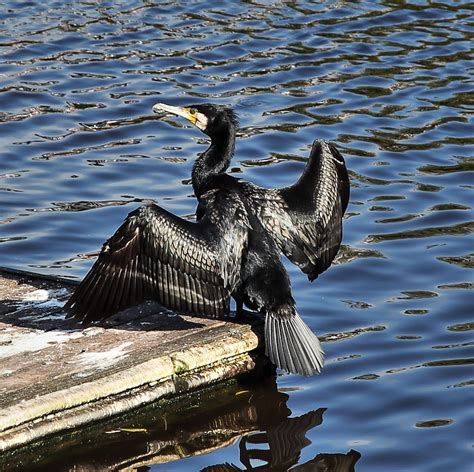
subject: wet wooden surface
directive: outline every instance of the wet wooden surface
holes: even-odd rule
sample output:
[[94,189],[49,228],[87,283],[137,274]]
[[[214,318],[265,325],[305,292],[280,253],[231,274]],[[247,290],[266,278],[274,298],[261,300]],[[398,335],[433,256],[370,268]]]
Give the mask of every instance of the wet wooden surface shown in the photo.
[[62,308],[74,287],[66,282],[36,278],[26,274],[14,274],[0,270],[0,451],[12,449],[51,434],[82,427],[165,397],[170,397],[252,370],[254,362],[250,353],[259,345],[259,322],[247,323],[179,316],[165,310],[154,304],[148,303],[118,315],[99,325],[84,327],[73,320],[66,320]]

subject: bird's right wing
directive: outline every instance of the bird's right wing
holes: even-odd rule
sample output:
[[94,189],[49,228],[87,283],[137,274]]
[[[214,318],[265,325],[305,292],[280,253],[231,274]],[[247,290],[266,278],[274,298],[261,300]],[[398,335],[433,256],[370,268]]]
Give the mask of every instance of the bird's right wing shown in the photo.
[[223,191],[210,191],[204,197],[206,201],[206,212],[202,220],[196,223],[180,218],[154,204],[142,207],[130,213],[123,224],[104,245],[98,259],[65,306],[72,316],[86,322],[100,320],[126,308],[151,299],[174,311],[195,315],[222,316],[228,312],[230,296],[239,278],[242,253],[247,242],[248,222],[244,206],[236,194]]

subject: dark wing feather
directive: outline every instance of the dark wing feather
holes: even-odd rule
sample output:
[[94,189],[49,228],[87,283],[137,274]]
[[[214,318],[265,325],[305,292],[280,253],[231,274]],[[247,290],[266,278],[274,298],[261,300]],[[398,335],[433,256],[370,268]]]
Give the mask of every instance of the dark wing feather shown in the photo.
[[87,322],[105,318],[119,311],[152,298],[171,310],[196,315],[221,316],[228,312],[230,296],[239,278],[242,253],[247,241],[248,222],[244,207],[238,195],[223,191],[210,191],[204,197],[206,204],[206,212],[201,222],[195,223],[184,220],[155,205],[144,206],[130,213],[123,224],[104,245],[96,262],[65,306],[72,316]]
[[268,190],[249,184],[243,184],[247,197],[253,201],[253,206],[261,223],[273,238],[285,255],[313,280],[330,266],[338,251],[342,238],[342,217],[348,204],[350,188],[348,174],[343,157],[334,146],[323,141],[314,141],[308,163],[301,177],[295,185],[286,188]]

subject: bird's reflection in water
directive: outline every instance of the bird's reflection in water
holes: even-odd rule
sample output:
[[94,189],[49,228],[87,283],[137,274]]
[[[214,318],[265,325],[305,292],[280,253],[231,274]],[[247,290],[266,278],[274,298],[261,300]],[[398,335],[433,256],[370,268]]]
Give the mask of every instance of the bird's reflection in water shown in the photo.
[[[306,436],[307,432],[322,423],[325,408],[320,408],[297,417],[288,417],[292,413],[287,406],[288,395],[277,390],[274,376],[268,380],[266,388],[255,392],[249,400],[249,408],[247,414],[252,410],[251,416],[255,421],[258,431],[244,435],[239,442],[239,456],[240,466],[229,462],[205,467],[201,472],[275,471],[310,472],[350,472],[355,471],[354,466],[361,456],[359,452],[351,450],[346,454],[318,454],[313,459],[302,464],[298,464],[301,451],[304,447],[308,446],[312,443]],[[267,396],[270,389],[273,393],[271,397]],[[273,390],[271,383],[275,383]]]

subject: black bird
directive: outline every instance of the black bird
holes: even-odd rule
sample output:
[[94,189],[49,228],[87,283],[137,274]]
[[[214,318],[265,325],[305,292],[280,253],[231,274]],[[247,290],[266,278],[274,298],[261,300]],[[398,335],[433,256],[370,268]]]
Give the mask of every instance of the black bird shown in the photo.
[[198,201],[197,222],[187,221],[154,204],[141,207],[130,213],[123,224],[104,245],[98,259],[65,306],[72,316],[85,322],[100,320],[126,308],[152,298],[173,311],[194,315],[222,317],[228,314],[231,295],[236,300],[237,314],[241,314],[243,304],[265,313],[265,337],[266,355],[280,368],[292,373],[310,375],[320,371],[323,363],[323,353],[318,339],[297,314],[288,275],[280,259],[282,252],[312,280],[329,267],[339,248],[342,236],[342,218],[349,199],[349,180],[343,157],[332,144],[319,140],[315,141],[306,167],[300,179],[292,186],[280,189],[265,189],[230,176],[225,172],[234,154],[237,118],[232,109],[210,104],[176,107],[158,103],[152,108],[156,112],[181,116],[188,120],[211,138],[210,147],[198,157],[192,168],[192,185]]

